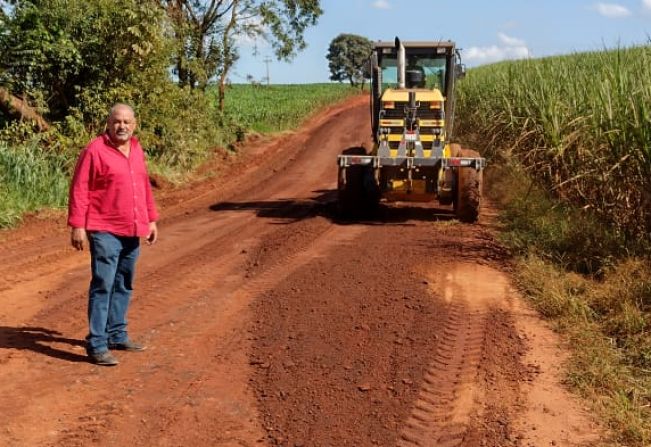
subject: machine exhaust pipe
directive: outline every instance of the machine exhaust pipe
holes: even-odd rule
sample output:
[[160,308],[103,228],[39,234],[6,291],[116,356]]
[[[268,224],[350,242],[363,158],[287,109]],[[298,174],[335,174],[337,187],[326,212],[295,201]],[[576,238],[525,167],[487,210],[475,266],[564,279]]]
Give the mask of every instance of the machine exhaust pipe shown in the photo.
[[395,46],[397,50],[398,60],[398,68],[397,72],[398,76],[398,87],[403,90],[406,86],[406,77],[405,73],[406,69],[406,55],[405,48],[397,36],[395,39]]

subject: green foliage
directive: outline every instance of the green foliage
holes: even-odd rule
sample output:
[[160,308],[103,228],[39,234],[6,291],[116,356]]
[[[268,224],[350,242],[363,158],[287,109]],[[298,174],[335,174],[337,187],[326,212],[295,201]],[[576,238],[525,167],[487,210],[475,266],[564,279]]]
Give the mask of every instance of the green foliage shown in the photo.
[[98,95],[108,96],[108,92],[122,91],[126,95],[142,86],[139,81],[154,76],[165,77],[169,56],[164,30],[164,13],[151,1],[126,0],[118,3],[111,0],[72,1],[68,0],[23,0],[16,3],[5,33],[0,36],[0,50],[3,55],[2,83],[9,85],[13,93],[37,100],[48,119],[57,121],[63,119],[75,108],[87,119],[92,121],[97,112],[83,100],[89,96]]
[[[59,0],[19,1],[9,21],[9,33],[0,37],[0,43],[10,56],[3,76],[14,92],[27,95],[40,103],[47,118],[56,122],[53,130],[40,141],[52,151],[68,153],[71,158],[93,137],[103,131],[108,110],[115,102],[125,102],[134,106],[140,122],[139,136],[151,157],[175,171],[188,170],[204,159],[210,148],[222,142],[221,131],[216,123],[219,116],[206,96],[177,87],[171,80],[168,70],[173,48],[166,34],[166,16],[156,2],[130,0],[118,3],[108,0],[69,1]],[[31,137],[10,126],[1,137],[10,146],[25,144]]]
[[205,89],[212,78],[219,77],[223,83],[226,75],[238,57],[237,37],[261,38],[270,42],[279,60],[289,60],[305,47],[304,33],[308,27],[314,25],[322,12],[319,0],[245,0],[209,1],[163,0],[168,15],[173,25],[176,45],[175,58],[176,70],[181,86]]
[[243,130],[250,129],[257,132],[274,132],[292,129],[300,125],[304,118],[323,107],[351,95],[360,93],[356,90],[337,84],[311,84],[307,85],[276,85],[268,86],[232,85],[226,98],[226,106],[225,119],[236,127]]
[[342,82],[348,80],[352,86],[363,85],[365,79],[370,79],[369,60],[372,52],[373,46],[372,42],[365,37],[352,34],[340,34],[331,41],[328,52],[326,57],[329,61],[330,77],[331,80]]
[[556,196],[590,209],[630,237],[645,238],[651,226],[651,46],[514,62],[508,62],[472,69],[459,85],[457,98],[458,126],[462,132],[485,136],[490,141],[486,154],[494,158],[517,158],[542,185]]
[[173,85],[167,84],[159,90],[143,91],[134,101],[139,105],[138,109],[140,128],[138,135],[143,145],[155,163],[165,166],[174,174],[187,173],[207,158],[215,147],[227,144],[232,137],[220,124],[221,116],[207,95],[199,91],[193,91],[189,88],[181,89]]
[[262,24],[270,29],[271,43],[277,58],[281,60],[289,60],[295,56],[297,52],[306,48],[307,44],[304,38],[304,34],[307,28],[316,24],[323,11],[320,6],[320,0],[277,0],[259,2],[259,11]]

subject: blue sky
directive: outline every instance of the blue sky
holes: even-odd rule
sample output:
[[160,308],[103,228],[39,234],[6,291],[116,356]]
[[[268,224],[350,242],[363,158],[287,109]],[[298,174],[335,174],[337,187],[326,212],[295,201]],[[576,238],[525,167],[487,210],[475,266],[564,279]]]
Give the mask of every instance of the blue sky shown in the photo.
[[[340,33],[350,33],[362,35],[372,40],[393,40],[396,35],[403,40],[454,40],[462,50],[463,61],[470,67],[505,59],[553,55],[651,42],[651,0],[620,0],[616,2],[584,0],[495,0],[491,1],[473,0],[321,0],[323,14],[315,27],[309,29],[306,34],[307,48],[290,63],[282,63],[274,60],[269,65],[271,83],[298,83],[329,82],[329,74],[326,57],[329,42]],[[235,83],[246,82],[247,74],[260,81],[266,76],[265,58],[273,56],[268,44],[260,40],[256,42],[240,41],[241,56],[230,79]]]

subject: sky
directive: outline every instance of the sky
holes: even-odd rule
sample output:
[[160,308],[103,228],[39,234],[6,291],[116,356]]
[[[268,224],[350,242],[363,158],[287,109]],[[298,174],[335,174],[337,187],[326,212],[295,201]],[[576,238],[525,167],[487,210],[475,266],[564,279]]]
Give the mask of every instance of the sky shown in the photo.
[[397,35],[402,40],[453,40],[462,51],[462,60],[469,68],[506,59],[533,58],[577,52],[651,43],[651,0],[621,0],[610,2],[588,0],[322,0],[321,5],[324,12],[315,26],[307,30],[305,36],[308,46],[289,63],[280,62],[275,59],[269,45],[262,40],[252,41],[244,39],[240,41],[240,57],[231,76],[232,83],[246,83],[248,76],[257,81],[264,81],[268,70],[271,83],[281,84],[329,82],[329,73],[326,55],[330,42],[341,33],[359,34],[373,40],[393,41]]

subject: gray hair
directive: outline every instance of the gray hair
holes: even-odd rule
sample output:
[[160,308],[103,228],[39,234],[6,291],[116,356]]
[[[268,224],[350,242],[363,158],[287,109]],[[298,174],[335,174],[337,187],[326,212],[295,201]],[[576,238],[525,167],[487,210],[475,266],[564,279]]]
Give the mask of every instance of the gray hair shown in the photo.
[[115,103],[111,108],[108,115],[107,120],[108,121],[114,114],[118,109],[124,108],[128,109],[133,115],[135,119],[136,115],[134,109],[129,105],[125,103]]

